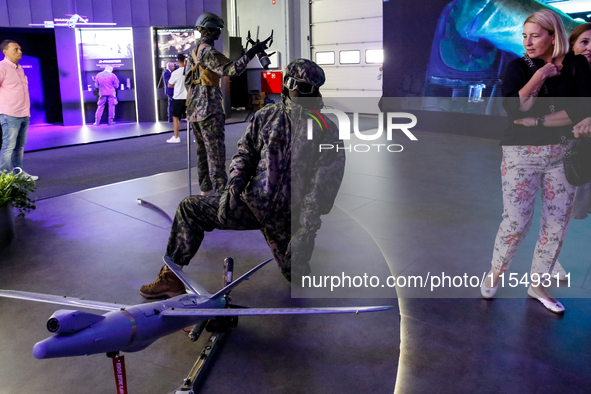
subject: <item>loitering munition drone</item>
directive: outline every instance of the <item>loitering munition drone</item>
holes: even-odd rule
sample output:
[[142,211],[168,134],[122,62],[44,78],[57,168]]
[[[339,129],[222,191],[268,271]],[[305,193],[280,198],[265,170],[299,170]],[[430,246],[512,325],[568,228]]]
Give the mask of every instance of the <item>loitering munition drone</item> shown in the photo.
[[47,320],[47,329],[54,335],[34,345],[33,356],[38,359],[78,356],[104,353],[113,357],[120,352],[136,352],[146,348],[160,338],[194,325],[192,340],[196,340],[208,321],[221,322],[228,327],[236,326],[236,316],[355,313],[391,310],[392,306],[349,307],[275,308],[231,308],[228,295],[234,288],[273,259],[268,260],[260,264],[236,280],[232,282],[230,273],[229,284],[214,294],[209,293],[189,277],[165,255],[164,262],[185,285],[187,293],[170,299],[135,305],[125,305],[87,300],[75,298],[11,290],[0,290],[0,296],[4,297],[107,311],[102,315],[75,310],[58,310]]
[[89,20],[86,16],[82,16],[77,14],[65,14],[70,18],[56,18],[51,21],[47,21],[42,24],[40,23],[30,23],[29,26],[37,26],[49,28],[58,27],[64,26],[73,29],[80,26],[86,27],[95,26],[115,26],[117,23],[99,23],[89,22]]

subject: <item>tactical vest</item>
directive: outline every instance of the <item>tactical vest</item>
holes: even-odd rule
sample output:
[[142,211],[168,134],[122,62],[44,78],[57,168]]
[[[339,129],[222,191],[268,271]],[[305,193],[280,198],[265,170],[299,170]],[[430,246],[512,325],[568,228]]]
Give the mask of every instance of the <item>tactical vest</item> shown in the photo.
[[198,66],[199,70],[199,79],[195,80],[193,84],[200,84],[204,86],[221,87],[221,79],[219,75],[214,72],[204,68],[197,62],[200,52],[206,47],[211,46],[204,43],[199,46],[197,52],[195,62]]

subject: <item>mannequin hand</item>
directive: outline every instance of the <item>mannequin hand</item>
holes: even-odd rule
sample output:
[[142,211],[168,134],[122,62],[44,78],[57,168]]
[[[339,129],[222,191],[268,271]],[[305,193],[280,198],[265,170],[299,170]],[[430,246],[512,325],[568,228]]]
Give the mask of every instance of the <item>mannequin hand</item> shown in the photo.
[[246,52],[246,55],[252,60],[256,54],[264,51],[268,48],[266,44],[264,42],[260,42],[256,41],[258,42],[250,49]]

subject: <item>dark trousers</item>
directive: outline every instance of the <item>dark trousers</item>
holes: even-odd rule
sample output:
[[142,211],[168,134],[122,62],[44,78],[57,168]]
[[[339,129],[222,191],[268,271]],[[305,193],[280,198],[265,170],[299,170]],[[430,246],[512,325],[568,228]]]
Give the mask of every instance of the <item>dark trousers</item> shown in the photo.
[[167,113],[167,118],[169,122],[172,122],[172,106],[173,96],[169,95],[167,95],[168,100]]

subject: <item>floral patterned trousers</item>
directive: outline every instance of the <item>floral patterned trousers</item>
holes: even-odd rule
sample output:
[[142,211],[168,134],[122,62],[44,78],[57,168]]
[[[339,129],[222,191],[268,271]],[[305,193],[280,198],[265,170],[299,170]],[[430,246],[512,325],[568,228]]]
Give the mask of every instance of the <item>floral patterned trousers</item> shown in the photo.
[[503,218],[496,237],[491,265],[498,272],[506,272],[520,244],[530,230],[534,210],[535,198],[541,187],[542,207],[540,223],[540,230],[533,257],[531,273],[551,273],[564,240],[571,214],[576,187],[569,184],[565,177],[563,165],[564,148],[559,145],[549,145],[545,146],[503,146],[503,159],[501,167],[503,199],[504,209]]

